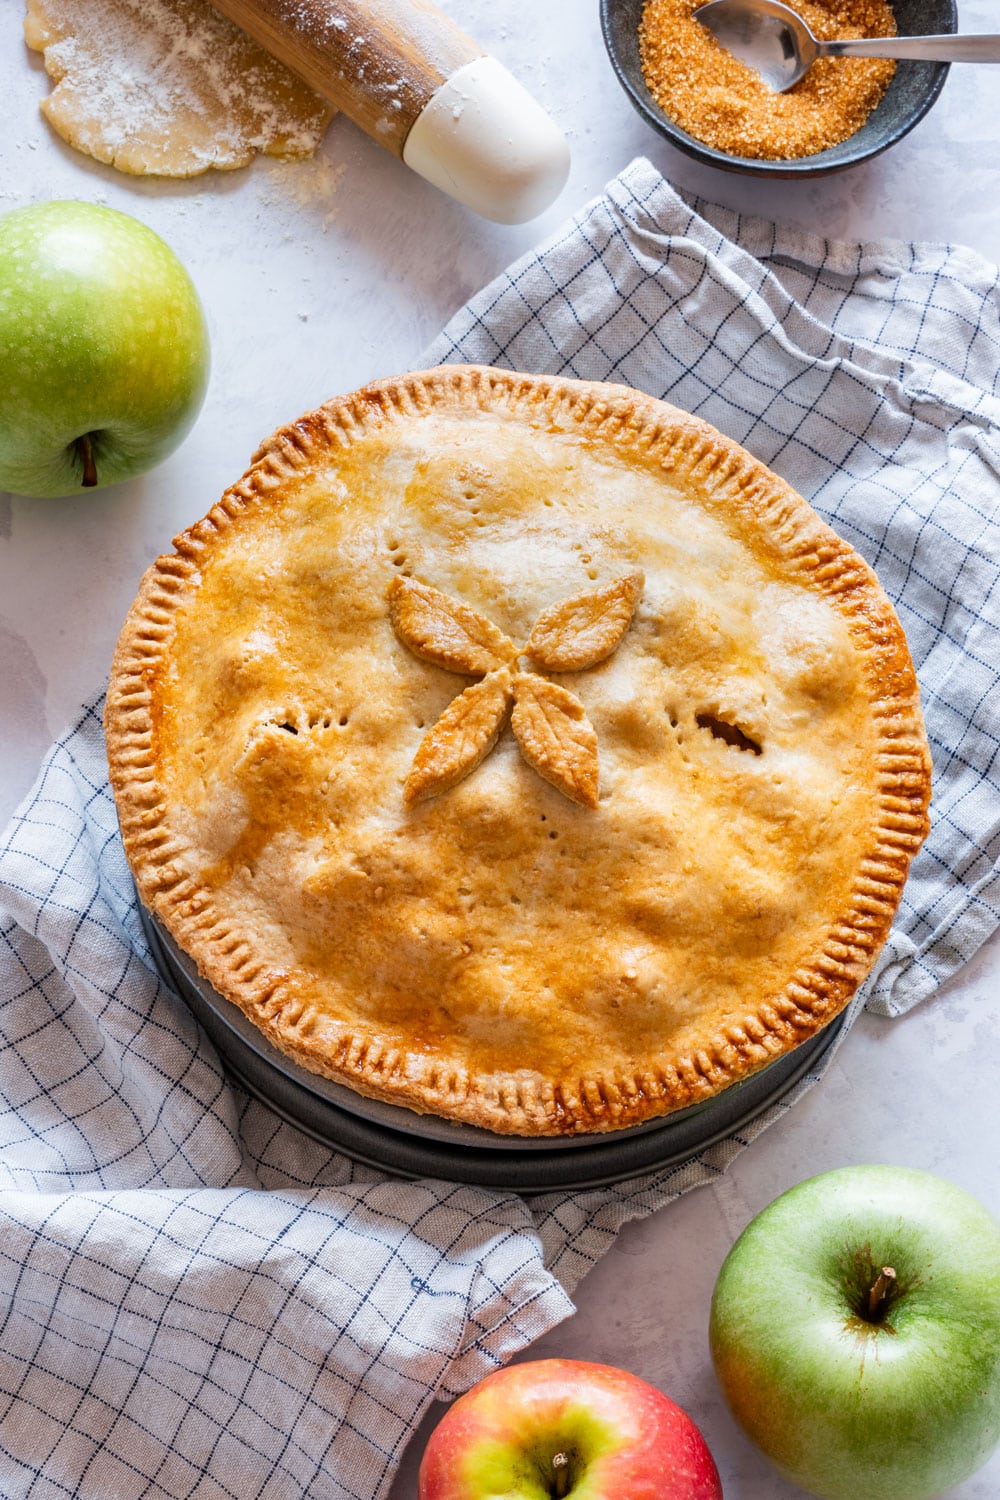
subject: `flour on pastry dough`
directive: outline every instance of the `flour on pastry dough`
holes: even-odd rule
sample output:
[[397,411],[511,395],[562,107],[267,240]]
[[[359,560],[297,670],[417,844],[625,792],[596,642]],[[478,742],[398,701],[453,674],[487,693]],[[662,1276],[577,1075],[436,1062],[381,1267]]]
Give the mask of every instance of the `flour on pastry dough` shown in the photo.
[[249,163],[257,151],[284,158],[306,157],[316,149],[333,109],[205,0],[27,0],[25,35],[28,45],[44,54],[45,69],[57,84],[40,108],[67,144],[127,173],[189,177],[211,168],[237,168]]

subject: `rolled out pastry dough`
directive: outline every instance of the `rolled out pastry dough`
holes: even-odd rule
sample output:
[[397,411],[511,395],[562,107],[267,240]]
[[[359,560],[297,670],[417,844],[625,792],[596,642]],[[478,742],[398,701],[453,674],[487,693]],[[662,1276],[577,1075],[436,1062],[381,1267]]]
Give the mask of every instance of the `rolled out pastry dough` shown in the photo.
[[27,0],[25,35],[28,46],[43,53],[46,71],[57,82],[40,107],[55,130],[71,146],[127,173],[188,178],[212,167],[230,169],[247,165],[258,151],[282,158],[304,157],[316,150],[333,108],[204,0]]

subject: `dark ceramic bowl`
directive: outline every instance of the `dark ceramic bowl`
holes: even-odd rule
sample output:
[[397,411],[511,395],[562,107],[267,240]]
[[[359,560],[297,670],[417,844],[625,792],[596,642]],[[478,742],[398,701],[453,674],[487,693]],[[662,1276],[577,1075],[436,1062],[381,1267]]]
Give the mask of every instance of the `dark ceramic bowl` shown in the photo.
[[[837,145],[808,157],[786,160],[762,160],[723,153],[700,142],[679,127],[656,103],[643,80],[637,31],[646,0],[601,0],[601,18],[606,47],[618,78],[639,114],[673,145],[703,163],[731,171],[768,177],[791,178],[818,176],[841,170],[878,155],[906,135],[925,115],[939,95],[950,67],[947,63],[899,62],[886,94],[859,131]],[[892,0],[899,35],[954,33],[957,29],[956,0]]]

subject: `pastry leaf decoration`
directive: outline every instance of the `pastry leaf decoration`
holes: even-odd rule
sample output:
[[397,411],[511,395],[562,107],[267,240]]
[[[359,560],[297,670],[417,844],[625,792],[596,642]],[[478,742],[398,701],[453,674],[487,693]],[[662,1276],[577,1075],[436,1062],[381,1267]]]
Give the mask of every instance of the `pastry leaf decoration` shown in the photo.
[[523,653],[544,670],[559,672],[583,670],[599,663],[615,650],[628,628],[643,588],[643,575],[637,572],[619,578],[600,589],[579,594],[548,608],[538,617]]
[[573,801],[591,808],[598,807],[598,769],[597,736],[579,699],[566,688],[534,674],[521,673],[515,678],[512,728],[524,758],[540,775]]
[[447,790],[472,771],[492,749],[503,727],[512,698],[511,671],[503,668],[489,674],[467,688],[453,700],[421,741],[404,788],[404,801],[413,803]]
[[491,672],[515,660],[518,654],[516,646],[486,617],[435,589],[403,576],[395,576],[389,590],[390,619],[397,636],[417,656],[453,671],[477,676]]
[[479,765],[496,743],[512,705],[511,726],[525,761],[568,798],[588,808],[597,808],[599,772],[596,734],[577,695],[534,672],[514,670],[519,654],[548,672],[581,671],[610,657],[628,629],[643,588],[643,574],[633,571],[598,589],[577,594],[541,612],[525,647],[519,648],[485,616],[428,585],[397,574],[388,591],[390,621],[399,639],[417,656],[449,670],[482,678],[455,697],[421,741],[404,787],[404,800],[412,804],[448,790]]

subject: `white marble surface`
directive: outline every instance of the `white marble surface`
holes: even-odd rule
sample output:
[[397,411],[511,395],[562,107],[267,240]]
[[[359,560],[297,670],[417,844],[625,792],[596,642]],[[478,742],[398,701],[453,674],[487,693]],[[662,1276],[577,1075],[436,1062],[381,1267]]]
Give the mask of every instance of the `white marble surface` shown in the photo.
[[[282,421],[373,376],[411,366],[454,309],[506,264],[589,198],[634,155],[645,154],[674,181],[734,207],[796,221],[832,237],[950,239],[1000,258],[997,90],[1000,72],[955,68],[935,109],[907,139],[873,163],[815,183],[764,183],[699,167],[661,142],[633,113],[604,58],[595,0],[445,0],[445,7],[509,66],[560,120],[575,155],[570,183],[557,205],[532,225],[504,229],[477,219],[416,179],[344,120],[335,121],[316,160],[299,166],[262,162],[247,170],[176,183],[127,179],[76,155],[54,137],[37,111],[47,85],[39,60],[21,45],[21,0],[0,2],[0,210],[56,196],[105,202],[144,218],[172,244],[189,266],[206,306],[215,351],[212,383],[202,417],[182,448],[160,469],[138,481],[85,498],[46,502],[0,497],[0,819],[28,789],[43,751],[105,676],[117,630],[145,566],[240,473],[257,441]],[[623,1364],[664,1388],[701,1423],[722,1470],[728,1500],[790,1500],[794,1492],[776,1479],[728,1419],[714,1383],[706,1348],[707,1309],[714,1277],[731,1242],[750,1217],[785,1187],[829,1166],[875,1160],[914,1164],[950,1176],[1000,1214],[1000,1155],[996,1152],[995,1073],[1000,1044],[1000,943],[994,942],[941,995],[894,1024],[865,1019],[853,1031],[821,1086],[742,1157],[726,1177],[624,1232],[618,1245],[578,1288],[578,1314],[532,1350]],[[1000,1490],[1000,1457],[951,1493],[950,1500],[995,1500]],[[997,29],[996,7],[987,0],[962,0],[963,30]],[[417,1460],[429,1422],[412,1447],[392,1493],[395,1500],[413,1495]]]

